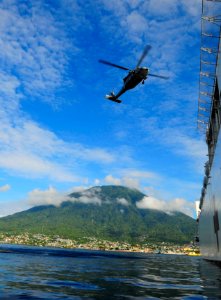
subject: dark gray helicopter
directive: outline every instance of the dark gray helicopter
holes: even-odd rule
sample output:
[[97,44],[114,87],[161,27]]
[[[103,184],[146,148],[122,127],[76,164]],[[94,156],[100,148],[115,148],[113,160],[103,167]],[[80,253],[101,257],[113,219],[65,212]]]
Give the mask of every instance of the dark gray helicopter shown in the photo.
[[124,70],[129,71],[128,75],[123,79],[123,86],[121,90],[115,95],[114,92],[111,92],[110,95],[106,95],[106,99],[119,103],[123,102],[117,97],[119,97],[128,90],[132,89],[138,85],[141,81],[143,85],[145,83],[144,82],[147,78],[147,76],[151,76],[156,77],[163,79],[168,79],[169,77],[158,75],[153,74],[149,73],[149,69],[146,67],[140,67],[140,65],[145,57],[148,53],[152,46],[148,45],[144,48],[144,50],[138,62],[136,67],[133,71],[128,68],[117,65],[104,60],[99,60],[99,62],[104,64]]

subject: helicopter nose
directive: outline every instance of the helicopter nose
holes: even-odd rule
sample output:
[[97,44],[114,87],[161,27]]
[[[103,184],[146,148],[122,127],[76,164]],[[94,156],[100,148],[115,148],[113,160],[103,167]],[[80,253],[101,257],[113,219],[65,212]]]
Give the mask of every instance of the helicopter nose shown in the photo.
[[148,73],[148,68],[144,67],[142,69],[142,73],[143,75],[147,75]]

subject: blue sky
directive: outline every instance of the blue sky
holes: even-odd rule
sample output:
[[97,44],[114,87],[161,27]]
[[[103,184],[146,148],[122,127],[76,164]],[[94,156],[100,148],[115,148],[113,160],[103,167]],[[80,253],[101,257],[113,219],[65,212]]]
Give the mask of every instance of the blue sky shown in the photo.
[[[199,199],[203,174],[203,167],[206,160],[206,147],[203,134],[197,131],[197,108],[199,71],[201,1],[181,0],[127,0],[123,1],[95,0],[29,1],[3,0],[0,4],[0,43],[1,51],[0,62],[1,66],[0,73],[0,192],[1,216],[25,209],[38,204],[60,202],[72,191],[97,185],[118,184],[140,189],[148,196],[143,203],[143,208],[148,207],[171,210],[175,209],[194,215],[194,201]],[[146,82],[121,96],[123,103],[119,105],[103,99],[106,94],[113,90],[117,92],[121,86],[123,78],[127,72],[97,63],[99,59],[104,59],[133,69],[147,43],[153,47],[141,65],[149,67],[152,73],[161,74],[171,77],[167,81],[150,77]]]

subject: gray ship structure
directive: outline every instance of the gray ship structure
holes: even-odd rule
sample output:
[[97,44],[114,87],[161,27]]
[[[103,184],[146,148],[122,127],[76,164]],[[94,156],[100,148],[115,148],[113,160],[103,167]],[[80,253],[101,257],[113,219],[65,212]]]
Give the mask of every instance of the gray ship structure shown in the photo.
[[221,44],[220,40],[221,20],[221,0],[202,0],[201,36],[200,65],[199,97],[198,104],[198,128],[203,131],[206,137],[206,141],[208,148],[208,159],[205,165],[205,172],[199,205],[197,221],[198,221],[198,235],[201,255],[205,259],[221,263],[221,129],[220,131],[221,123]]

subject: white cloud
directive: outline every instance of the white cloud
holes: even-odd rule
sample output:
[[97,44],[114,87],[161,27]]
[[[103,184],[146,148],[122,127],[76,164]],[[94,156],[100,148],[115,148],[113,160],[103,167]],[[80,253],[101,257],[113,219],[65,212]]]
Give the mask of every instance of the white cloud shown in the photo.
[[[29,192],[26,201],[6,202],[8,203],[1,202],[1,213],[0,217],[15,213],[29,208],[34,206],[45,205],[52,205],[59,206],[62,202],[67,201],[76,202],[86,204],[102,205],[104,200],[100,198],[99,194],[101,190],[100,187],[91,188],[80,186],[73,187],[70,192],[60,192],[55,188],[49,185],[49,188],[45,190],[39,189],[35,189]],[[192,217],[196,214],[194,208],[195,203],[189,202],[182,198],[175,198],[169,201],[162,200],[158,198],[151,196],[146,196],[136,203],[137,208],[142,209],[152,209],[161,210],[167,213],[170,213],[176,211],[180,211]],[[128,200],[124,198],[117,198],[116,201],[123,206],[128,206],[129,204]],[[75,197],[69,197],[70,193],[74,193],[75,192],[80,193],[80,198],[79,195]],[[9,185],[4,185],[2,191],[7,189]]]
[[11,189],[11,186],[9,184],[5,184],[7,185],[0,186],[0,192],[5,192]]
[[26,202],[27,201],[15,201],[11,200],[13,201],[6,201],[8,202],[1,201],[1,205],[0,218],[3,217],[14,214],[15,213],[23,211],[29,208]]
[[[67,60],[63,50],[69,46],[68,41],[62,29],[61,23],[57,22],[49,9],[45,7],[43,3],[39,2],[29,6],[26,4],[21,5],[16,1],[3,1],[0,6],[1,21],[0,24],[0,39],[1,55],[0,62],[8,69],[13,68],[20,85],[27,94],[34,96],[41,96],[44,101],[50,100],[53,94],[50,92],[63,84],[64,86],[64,76]],[[26,15],[23,14],[26,9]]]
[[106,163],[111,163],[115,161],[115,157],[114,154],[107,151],[103,149],[95,148],[90,149],[82,146],[83,145],[75,145],[75,149],[76,153],[80,158],[90,161],[94,161]]
[[117,203],[118,203],[125,206],[128,206],[129,204],[128,200],[124,198],[118,198],[116,199]]
[[192,203],[184,199],[180,198],[176,198],[172,200],[168,201],[161,200],[151,196],[148,197],[146,196],[141,200],[137,202],[136,201],[136,206],[140,209],[152,209],[161,210],[165,212],[168,212],[179,211],[192,217],[193,217],[194,213],[194,203]]
[[194,0],[196,1],[188,0],[181,0],[182,5],[188,14],[195,17],[200,15],[201,14],[201,10],[202,2],[201,0]]
[[166,202],[163,201],[158,199],[151,196],[147,197],[145,197],[139,201],[137,203],[136,201],[136,206],[141,209],[154,209],[163,210],[165,208]]
[[127,15],[126,19],[124,19],[122,20],[122,24],[123,26],[128,28],[131,33],[135,34],[144,32],[147,29],[148,25],[146,19],[136,11],[134,11]]
[[69,190],[70,191],[66,193],[69,194],[76,192],[82,192],[91,187],[81,186],[75,186],[73,187]]
[[119,17],[121,17],[127,13],[127,9],[125,3],[121,1],[111,1],[105,0],[101,0],[97,2],[101,2],[103,7],[110,11],[111,11],[116,15]]
[[72,182],[79,181],[83,181],[83,178],[76,174],[80,168],[80,162],[83,161],[87,163],[95,162],[101,164],[109,164],[116,160],[115,155],[107,150],[100,148],[90,148],[81,144],[72,142],[67,142],[61,139],[51,131],[40,127],[39,125],[22,117],[18,118],[15,114],[14,118],[4,113],[2,120],[2,124],[0,130],[0,167],[8,172],[8,173],[26,177],[40,178],[47,177],[59,181],[68,181]]
[[104,178],[104,182],[108,184],[117,185],[128,186],[126,187],[132,188],[139,189],[140,185],[139,180],[136,178],[129,177],[125,176],[121,178],[117,178],[109,174]]
[[[190,156],[194,158],[200,158],[205,157],[206,153],[206,146],[205,141],[204,141],[201,139],[191,138],[193,137],[182,135],[181,133],[180,135],[174,131],[175,135],[176,145],[178,144],[179,145],[175,148],[178,153],[180,153],[185,156]],[[175,146],[175,141],[173,142],[174,146]]]
[[[64,71],[65,73],[66,58],[63,50],[68,48],[68,44],[60,22],[56,22],[54,17],[50,10],[45,8],[43,3],[39,2],[29,6],[26,4],[21,4],[16,1],[2,1],[0,5],[0,12],[1,16],[0,27],[0,39],[1,55],[0,62],[2,69],[0,73],[0,104],[1,108],[0,113],[1,120],[0,137],[0,167],[8,173],[29,177],[47,177],[61,181],[76,181],[77,177],[74,173],[68,166],[70,160],[71,152],[71,145],[58,138],[55,134],[26,119],[20,111],[20,101],[24,98],[39,96],[40,100],[47,101],[54,95],[54,91],[60,86],[65,84]],[[82,147],[91,160],[100,158],[102,155],[104,160],[108,160],[108,155],[105,157],[106,152],[101,149],[89,149]],[[69,159],[62,162],[69,152]]]
[[146,1],[145,6],[146,6],[146,10],[153,15],[163,18],[170,16],[171,18],[171,14],[176,14],[178,9],[178,3],[180,3],[176,0],[166,0],[160,1],[148,0],[150,1]]
[[140,183],[139,179],[130,177],[126,177],[126,176],[122,178],[122,183],[123,183],[122,185],[126,186],[133,189],[140,189]]
[[39,189],[35,189],[28,193],[27,202],[30,206],[49,205],[53,205],[58,206],[63,202],[65,201],[78,202],[85,204],[101,204],[102,202],[98,195],[99,195],[100,188],[87,189],[84,187],[76,187],[72,188],[71,193],[75,192],[80,193],[80,197],[73,197],[69,196],[70,192],[63,192],[57,191],[54,187],[50,186],[48,189],[44,190]]
[[46,205],[54,205],[58,206],[64,201],[70,200],[68,196],[66,194],[59,192],[54,188],[52,187],[50,187],[46,190],[34,189],[34,190],[28,193],[28,197],[27,201],[29,205],[33,206]]
[[99,193],[101,189],[98,187],[95,188],[86,190],[82,192],[81,193],[80,197],[70,197],[70,201],[75,202],[79,202],[85,204],[93,204],[100,205],[102,204],[102,200],[99,196]]
[[[48,189],[44,190],[39,189],[35,189],[28,193],[27,202],[29,206],[48,205],[52,205],[59,206],[62,202],[67,201],[76,202],[80,203],[87,204],[101,205],[103,201],[100,197],[101,188],[99,187],[89,189],[84,187],[76,187],[72,188],[72,192],[80,192],[80,194],[75,197],[70,197],[68,192],[61,192],[57,191],[54,187],[50,186]],[[194,203],[189,202],[182,198],[175,198],[169,201],[161,200],[155,197],[151,196],[146,196],[136,203],[137,208],[142,209],[152,209],[161,210],[167,212],[180,211],[188,215],[193,216],[194,214]],[[129,204],[128,200],[124,198],[117,198],[116,201],[123,206],[128,206]]]
[[127,168],[123,169],[119,172],[124,176],[125,176],[138,179],[140,180],[145,179],[160,179],[160,178],[159,174],[152,172],[148,171],[144,171],[135,169],[125,169]]
[[174,153],[187,158],[190,159],[192,165],[197,172],[202,173],[203,165],[205,162],[207,151],[206,144],[202,137],[194,135],[195,131],[192,126],[186,126],[180,127],[180,119],[176,120],[173,120],[174,124],[171,123],[171,127],[167,126],[168,125],[159,124],[160,122],[156,117],[152,117],[145,120],[143,129],[146,130],[146,140],[149,142],[151,138],[151,140],[169,149]]
[[96,186],[100,185],[100,180],[99,179],[95,179],[94,182],[94,183]]
[[156,183],[154,184],[158,183],[159,184],[162,179],[160,175],[156,173],[149,171],[145,171],[137,169],[124,168],[122,169],[115,170],[115,174],[119,175],[118,176],[114,176],[111,174],[107,175],[104,179],[104,183],[109,184],[126,186],[132,189],[136,189],[141,190],[144,184],[145,185]]
[[20,176],[31,177],[43,177],[47,176],[56,180],[63,181],[76,181],[77,177],[63,164],[59,160],[67,155],[68,147],[63,141],[58,139],[52,132],[42,129],[32,122],[19,120],[15,117],[14,122],[10,122],[9,119],[5,121],[0,129],[0,167],[10,173],[15,173]]
[[138,9],[141,4],[142,4],[143,0],[128,0],[127,2],[129,6],[133,9]]
[[122,183],[121,179],[113,177],[112,175],[107,175],[104,179],[104,181],[108,184],[119,185],[123,184]]
[[52,161],[50,161],[39,156],[28,153],[22,153],[15,151],[11,151],[9,152],[0,152],[0,167],[5,170],[10,174],[15,175],[22,177],[29,178],[42,178],[47,177],[53,180],[66,182],[74,182],[81,179],[76,177],[73,173],[63,166]]

